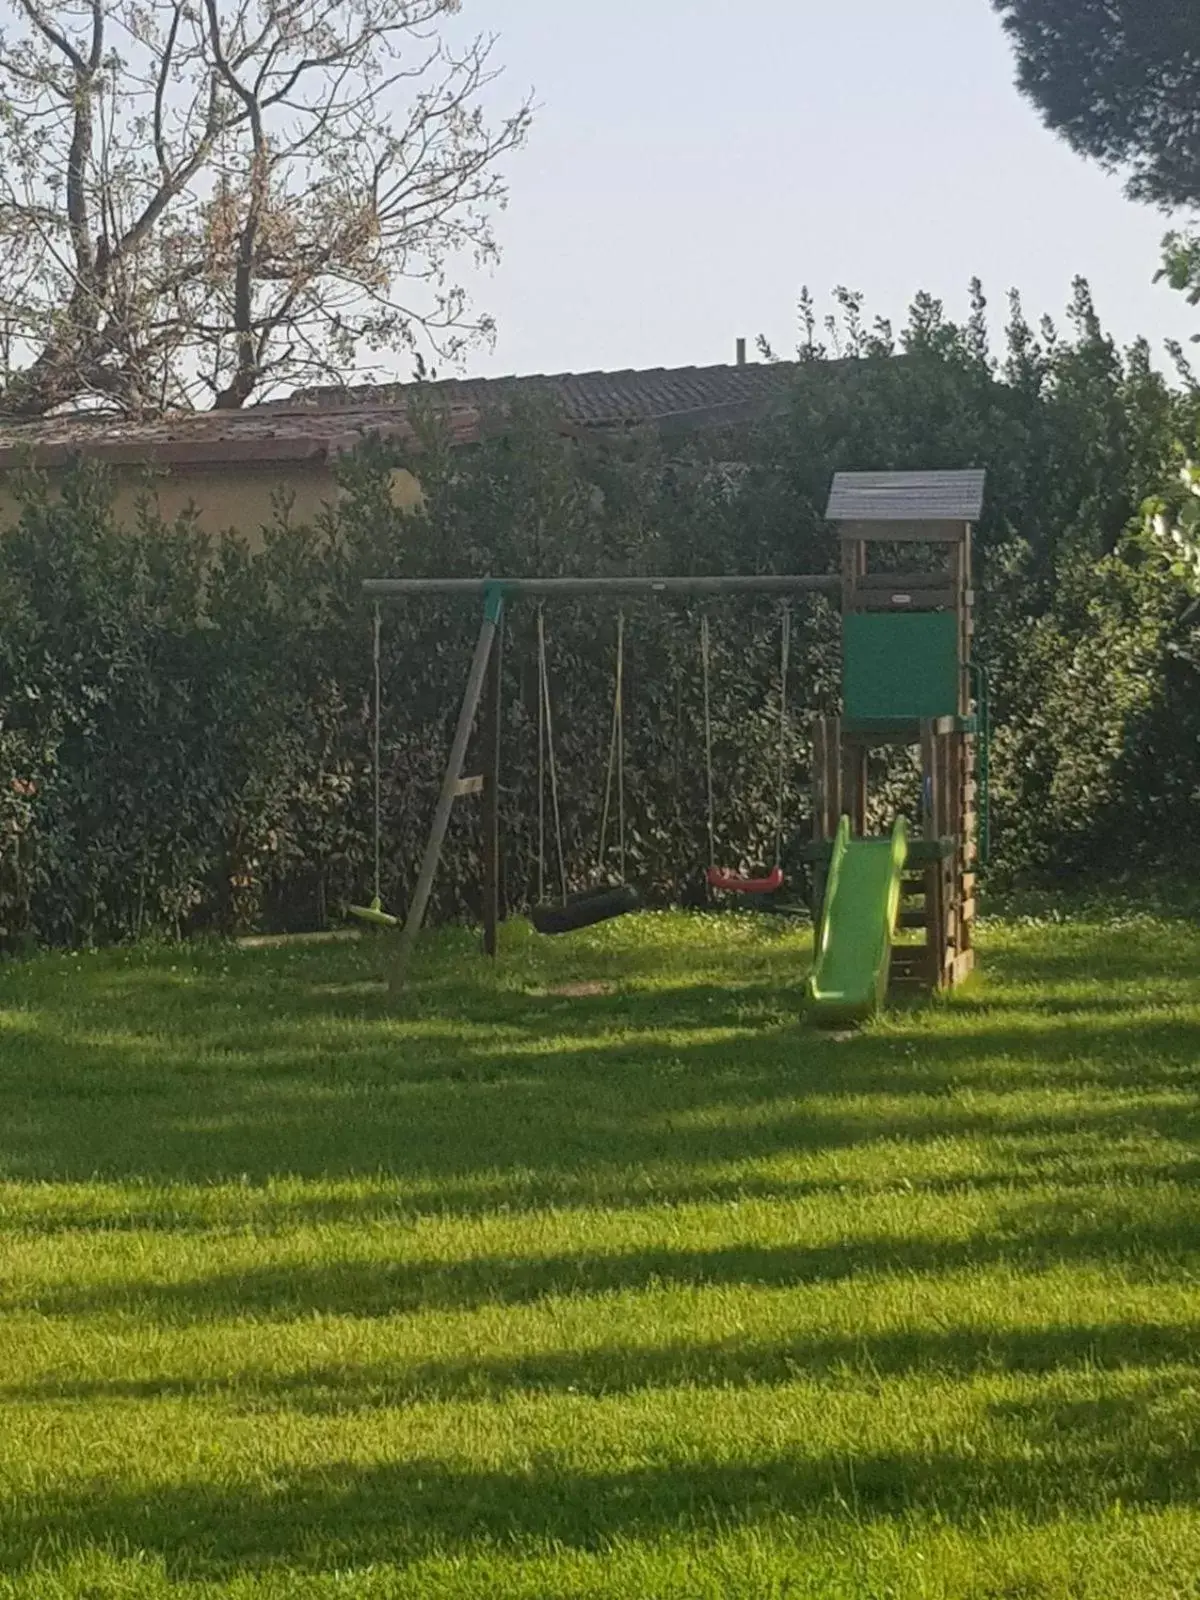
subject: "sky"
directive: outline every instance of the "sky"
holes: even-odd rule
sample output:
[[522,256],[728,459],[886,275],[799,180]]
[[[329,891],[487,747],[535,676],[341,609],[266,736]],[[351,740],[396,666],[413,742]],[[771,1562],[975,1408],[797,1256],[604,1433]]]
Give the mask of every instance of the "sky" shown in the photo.
[[500,35],[497,56],[506,69],[497,104],[512,103],[532,88],[539,108],[528,146],[507,161],[512,201],[498,221],[503,260],[486,274],[463,273],[477,303],[498,319],[496,346],[470,354],[465,370],[488,375],[704,364],[733,360],[736,338],[765,335],[781,355],[795,350],[797,291],[807,283],[823,308],[839,283],[864,292],[869,312],[900,321],[915,292],[925,289],[944,299],[952,317],[966,314],[968,280],[978,274],[998,315],[1010,287],[1020,288],[1030,317],[1063,313],[1076,274],[1088,276],[1105,326],[1123,343],[1143,333],[1156,345],[1200,331],[1200,313],[1153,279],[1166,218],[1124,199],[1121,181],[1078,157],[1045,129],[1014,88],[1014,62],[988,0],[463,0],[463,22]]

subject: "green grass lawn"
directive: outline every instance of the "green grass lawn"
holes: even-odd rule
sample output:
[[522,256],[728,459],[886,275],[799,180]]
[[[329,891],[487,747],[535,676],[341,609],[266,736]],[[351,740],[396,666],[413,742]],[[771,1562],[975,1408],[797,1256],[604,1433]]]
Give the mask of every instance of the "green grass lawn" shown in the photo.
[[[160,949],[48,958],[0,969],[0,1595],[45,1597],[606,1596],[1139,1600],[1200,1595],[1200,932],[1154,918],[991,925],[984,941],[985,974],[953,1001],[895,1015],[841,1043],[797,1023],[808,937],[735,920],[645,916],[552,944],[512,925],[499,969],[487,972],[464,934],[429,943],[405,1003],[388,1012],[372,943],[302,950]],[[586,979],[603,992],[556,993]]]

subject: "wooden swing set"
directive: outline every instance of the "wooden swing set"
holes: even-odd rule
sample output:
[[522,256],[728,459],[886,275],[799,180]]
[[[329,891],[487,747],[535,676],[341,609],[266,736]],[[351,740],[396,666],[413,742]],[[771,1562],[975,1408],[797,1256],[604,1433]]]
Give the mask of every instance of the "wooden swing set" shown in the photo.
[[[634,578],[367,579],[363,591],[375,599],[374,666],[375,895],[370,906],[351,909],[360,919],[391,927],[400,921],[383,910],[380,895],[381,839],[379,741],[380,710],[379,603],[386,599],[434,595],[483,600],[483,612],[444,777],[414,890],[389,966],[389,986],[399,990],[424,920],[455,801],[466,796],[482,796],[484,812],[484,951],[496,955],[500,906],[499,796],[503,618],[508,600],[527,596],[538,600],[538,902],[530,916],[541,934],[561,935],[635,910],[641,901],[636,889],[626,882],[625,740],[624,705],[625,619],[618,611],[611,728],[595,875],[602,878],[615,849],[618,880],[573,893],[568,888],[559,801],[544,610],[547,599],[590,597],[613,599],[649,595],[715,599],[741,595],[776,595],[781,601],[780,688],[775,859],[770,872],[758,878],[719,865],[716,858],[711,636],[707,615],[702,619],[700,636],[709,857],[706,880],[715,892],[764,897],[782,888],[791,617],[786,601],[799,593],[840,593],[841,578],[819,575]],[[466,775],[462,769],[482,704],[484,710],[483,775]],[[547,822],[554,833],[559,897],[546,896]]]

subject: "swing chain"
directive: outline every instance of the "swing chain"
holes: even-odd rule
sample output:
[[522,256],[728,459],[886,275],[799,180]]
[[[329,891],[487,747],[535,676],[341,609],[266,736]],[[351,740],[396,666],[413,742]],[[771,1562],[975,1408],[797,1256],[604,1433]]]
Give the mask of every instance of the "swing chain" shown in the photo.
[[781,610],[780,703],[780,731],[779,735],[776,846],[774,865],[778,868],[782,866],[785,809],[786,799],[786,775],[788,744],[788,701],[787,694],[791,644],[792,618],[790,607],[784,605]]
[[537,618],[539,694],[538,745],[538,901],[545,899],[545,816],[544,783],[547,768],[550,781],[552,820],[554,829],[562,900],[566,903],[568,892],[560,809],[558,779],[554,745],[545,628],[544,604],[539,604]]
[[624,670],[624,631],[625,617],[623,610],[618,613],[613,711],[597,857],[597,878],[603,873],[607,851],[614,779],[617,793],[617,841],[619,876],[622,883],[626,877],[626,822],[624,776],[625,766],[625,748],[623,706]]

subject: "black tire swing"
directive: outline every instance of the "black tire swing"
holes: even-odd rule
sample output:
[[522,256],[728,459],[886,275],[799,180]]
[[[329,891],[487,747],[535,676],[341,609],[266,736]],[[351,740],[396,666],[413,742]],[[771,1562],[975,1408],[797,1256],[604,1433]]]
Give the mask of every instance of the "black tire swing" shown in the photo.
[[[575,892],[568,891],[559,799],[557,765],[555,755],[543,606],[539,606],[537,622],[538,660],[538,902],[529,914],[532,925],[541,936],[561,936],[638,910],[642,901],[636,889],[624,881],[626,861],[625,836],[623,689],[624,677],[624,613],[618,615],[613,712],[596,869],[597,877],[605,872],[614,785],[616,790],[618,882]],[[548,776],[561,898],[553,902],[546,899],[546,780]]]

